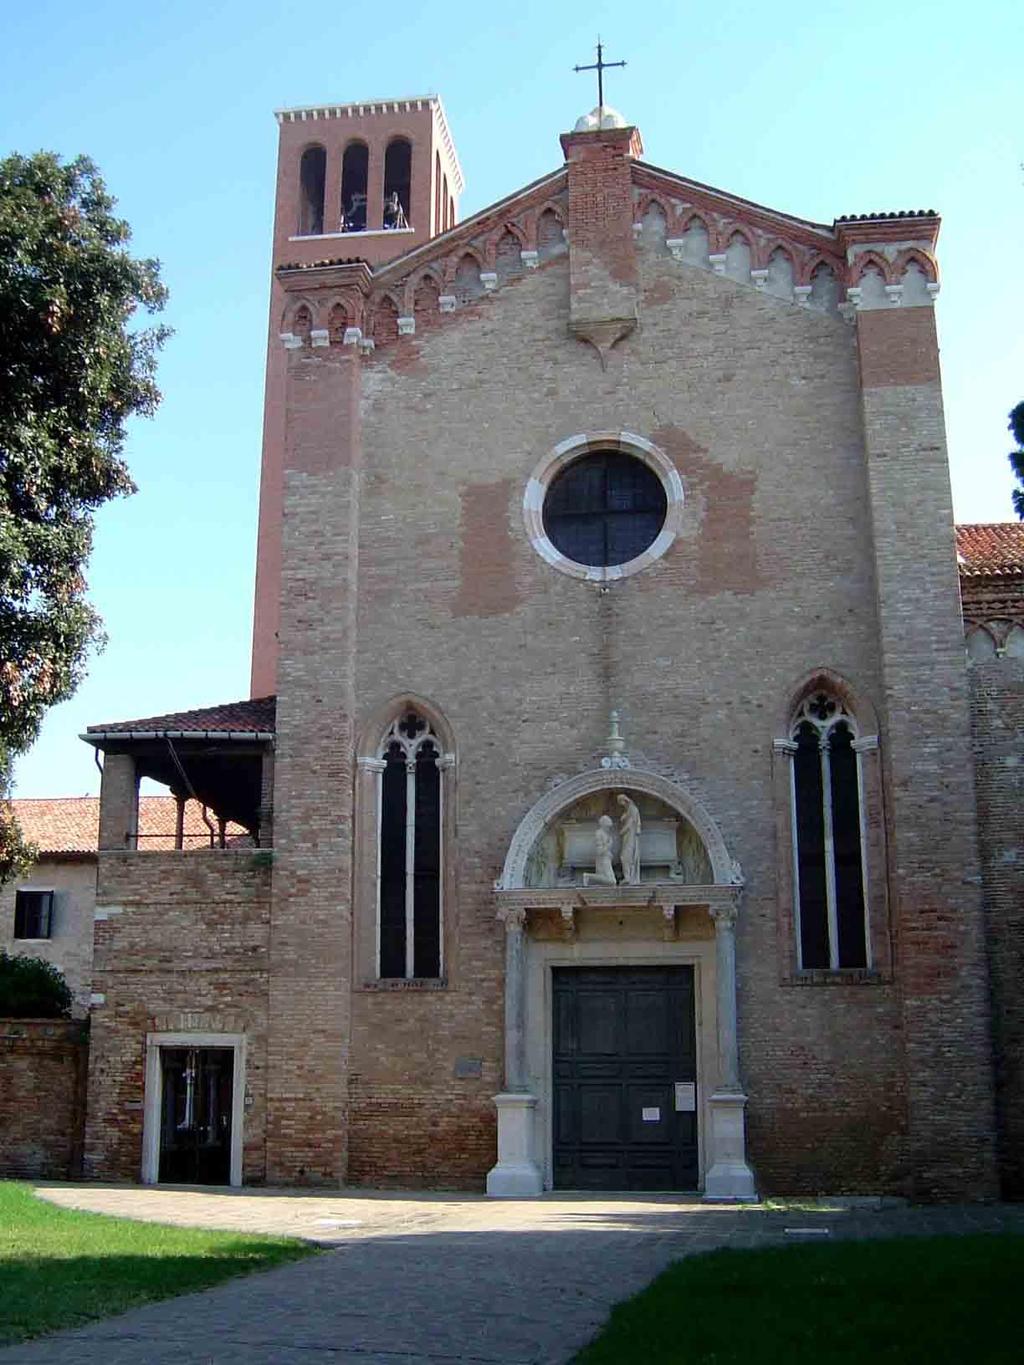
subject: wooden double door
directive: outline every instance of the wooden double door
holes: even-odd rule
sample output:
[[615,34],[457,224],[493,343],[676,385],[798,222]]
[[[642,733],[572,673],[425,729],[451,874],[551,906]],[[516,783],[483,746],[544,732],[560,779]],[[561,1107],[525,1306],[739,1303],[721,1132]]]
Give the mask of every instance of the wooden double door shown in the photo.
[[587,1190],[697,1190],[698,1184],[697,1086],[693,967],[667,967],[561,968],[553,969],[554,1187]]
[[162,1182],[192,1184],[230,1184],[234,1051],[230,1048],[204,1047],[161,1047],[162,1101],[158,1181]]

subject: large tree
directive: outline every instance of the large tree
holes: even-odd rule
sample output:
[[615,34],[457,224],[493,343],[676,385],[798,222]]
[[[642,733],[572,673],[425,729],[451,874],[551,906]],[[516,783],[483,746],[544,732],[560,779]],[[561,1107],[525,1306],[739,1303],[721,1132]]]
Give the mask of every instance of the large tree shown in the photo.
[[1009,459],[1017,480],[1021,486],[1012,492],[1014,508],[1019,518],[1024,521],[1024,402],[1020,402],[1009,414],[1009,427],[1018,448],[1009,454]]
[[0,883],[24,861],[25,851],[4,799],[8,793],[13,759],[34,741],[46,709],[70,696],[81,678],[89,649],[101,641],[100,620],[86,599],[84,571],[90,550],[95,509],[135,488],[121,456],[129,417],[153,412],[160,398],[154,380],[157,351],[168,334],[164,326],[138,326],[137,314],[159,312],[166,299],[157,261],[134,259],[128,249],[130,227],[112,213],[115,205],[94,165],[84,156],[65,163],[51,153],[0,159]]

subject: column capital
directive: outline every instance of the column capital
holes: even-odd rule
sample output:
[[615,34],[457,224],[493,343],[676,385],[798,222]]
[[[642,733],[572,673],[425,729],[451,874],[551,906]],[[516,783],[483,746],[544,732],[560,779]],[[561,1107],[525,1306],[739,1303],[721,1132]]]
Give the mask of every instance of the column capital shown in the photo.
[[525,929],[527,917],[526,907],[518,906],[501,907],[497,913],[497,918],[503,922],[508,933],[521,932]]
[[357,767],[362,770],[373,772],[383,772],[387,765],[385,760],[373,757],[359,757],[356,759]]
[[734,931],[739,912],[738,895],[735,899],[709,906],[709,912],[715,924],[717,934],[726,930]]

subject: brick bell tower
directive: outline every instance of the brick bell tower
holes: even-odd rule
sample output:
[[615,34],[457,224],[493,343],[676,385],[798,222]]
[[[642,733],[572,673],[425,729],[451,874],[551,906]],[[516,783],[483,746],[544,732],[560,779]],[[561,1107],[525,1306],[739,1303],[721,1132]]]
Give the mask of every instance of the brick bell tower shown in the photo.
[[440,97],[431,95],[386,101],[293,108],[276,111],[279,139],[254,612],[251,696],[264,696],[276,691],[279,609],[282,560],[282,487],[285,438],[285,353],[281,340],[287,298],[276,274],[282,266],[359,259],[375,268],[456,225],[463,177]]

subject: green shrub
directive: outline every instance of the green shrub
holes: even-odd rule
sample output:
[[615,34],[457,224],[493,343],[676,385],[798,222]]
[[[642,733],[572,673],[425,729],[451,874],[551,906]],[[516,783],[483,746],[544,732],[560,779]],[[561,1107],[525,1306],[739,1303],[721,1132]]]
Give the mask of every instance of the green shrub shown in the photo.
[[0,951],[0,1017],[15,1018],[67,1018],[71,1015],[72,995],[62,974],[56,967],[42,959],[12,955]]

